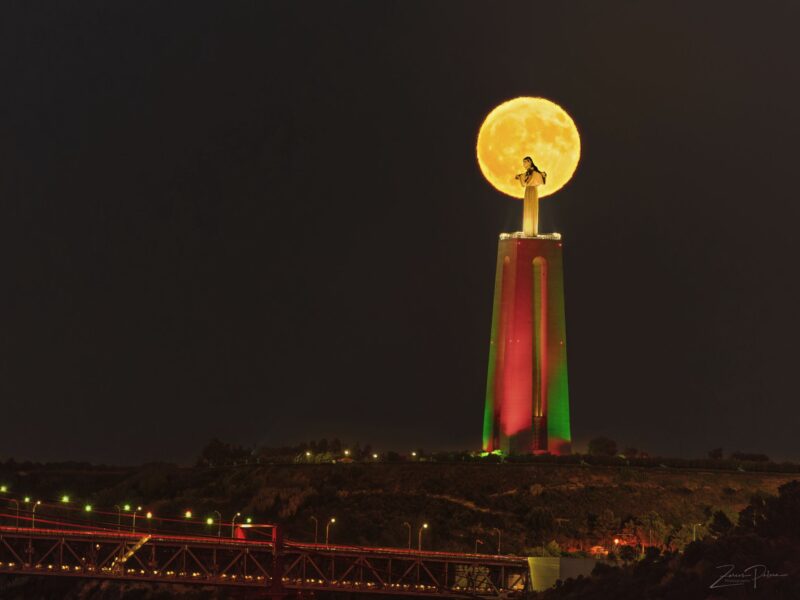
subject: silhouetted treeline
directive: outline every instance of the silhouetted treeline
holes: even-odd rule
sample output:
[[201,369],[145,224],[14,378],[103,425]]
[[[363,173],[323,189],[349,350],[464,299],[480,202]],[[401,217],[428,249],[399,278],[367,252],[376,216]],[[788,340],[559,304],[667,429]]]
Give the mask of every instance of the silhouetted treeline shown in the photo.
[[[554,589],[540,594],[541,600],[605,600],[610,597],[620,600],[639,600],[643,598],[690,598],[753,597],[788,600],[800,597],[800,518],[800,481],[792,481],[780,487],[778,497],[755,497],[740,514],[736,526],[725,516],[716,515],[708,535],[688,544],[683,552],[662,552],[657,548],[648,548],[643,560],[615,566],[599,563],[591,577],[563,581]],[[723,579],[729,569],[732,575],[730,579]],[[754,573],[763,575],[754,582]]]

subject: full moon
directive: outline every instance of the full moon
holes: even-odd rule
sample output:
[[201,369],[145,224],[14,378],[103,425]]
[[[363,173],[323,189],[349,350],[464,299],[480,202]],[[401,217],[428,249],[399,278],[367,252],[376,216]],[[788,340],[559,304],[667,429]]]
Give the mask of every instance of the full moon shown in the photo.
[[549,100],[538,97],[520,97],[505,102],[494,109],[488,114],[480,128],[477,141],[477,159],[483,175],[500,192],[516,198],[524,197],[524,188],[513,177],[523,171],[522,159],[529,155],[539,169],[547,173],[546,184],[539,187],[539,197],[551,195],[560,189],[569,181],[576,169],[580,156],[580,138],[574,121],[564,109]]

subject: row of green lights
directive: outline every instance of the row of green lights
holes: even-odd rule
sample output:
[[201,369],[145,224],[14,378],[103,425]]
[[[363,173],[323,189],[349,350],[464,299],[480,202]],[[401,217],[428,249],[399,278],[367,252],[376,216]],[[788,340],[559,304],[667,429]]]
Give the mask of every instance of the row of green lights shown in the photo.
[[[70,495],[64,495],[60,498],[62,503],[70,503]],[[88,513],[93,511],[93,506],[87,503],[84,507],[84,511]],[[0,485],[0,493],[8,493],[8,485]],[[184,515],[186,519],[191,519],[193,515],[192,510],[187,510]],[[130,512],[132,508],[130,504],[126,504],[121,508],[126,512]],[[149,511],[144,515],[148,519],[153,518],[153,513]],[[27,495],[23,500],[24,503],[31,503],[31,498]],[[210,525],[214,523],[213,518],[206,518],[206,523]],[[252,524],[252,517],[247,517],[244,521],[248,524]],[[141,511],[143,507],[137,506],[136,512]],[[35,504],[41,504],[41,500],[37,500]],[[236,516],[241,516],[238,512]]]
[[[206,517],[206,524],[209,525],[213,525],[215,522],[213,518],[212,517],[208,517],[207,519]],[[246,525],[247,524],[252,524],[252,518],[248,516],[245,520]],[[190,510],[186,512],[190,514]],[[191,516],[187,516],[187,518],[191,518]]]
[[[70,503],[70,496],[64,494],[61,498],[61,503]],[[7,493],[9,489],[7,485],[0,485],[0,493]],[[23,500],[24,503],[30,503],[32,498],[26,495]],[[35,503],[40,504],[41,502],[40,500]]]

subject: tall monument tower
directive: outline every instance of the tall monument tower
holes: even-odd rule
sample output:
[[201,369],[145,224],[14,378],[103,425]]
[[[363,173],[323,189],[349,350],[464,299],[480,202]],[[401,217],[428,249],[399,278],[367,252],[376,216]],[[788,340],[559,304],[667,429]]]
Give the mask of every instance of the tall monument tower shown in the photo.
[[528,237],[523,233],[500,234],[496,271],[483,433],[483,446],[486,451],[500,450],[506,453],[538,453],[569,454],[571,450],[563,280],[562,242],[557,234]]
[[542,98],[517,98],[500,105],[486,117],[478,138],[478,160],[484,175],[498,190],[515,197],[524,197],[522,232],[500,233],[497,257],[483,431],[483,450],[519,454],[536,453],[571,454],[571,440],[564,296],[562,241],[559,233],[542,234],[538,230],[538,199],[559,190],[572,176],[580,155],[579,137],[573,121],[560,107]]

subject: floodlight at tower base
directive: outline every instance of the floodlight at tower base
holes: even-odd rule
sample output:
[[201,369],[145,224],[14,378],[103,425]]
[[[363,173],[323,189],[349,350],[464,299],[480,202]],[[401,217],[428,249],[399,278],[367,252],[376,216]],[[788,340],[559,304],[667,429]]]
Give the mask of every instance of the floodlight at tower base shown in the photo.
[[571,445],[564,303],[562,244],[560,234],[527,235],[523,232],[501,234],[498,247],[483,434],[483,450],[489,452],[498,450],[510,454],[547,453],[560,455],[571,453]]

